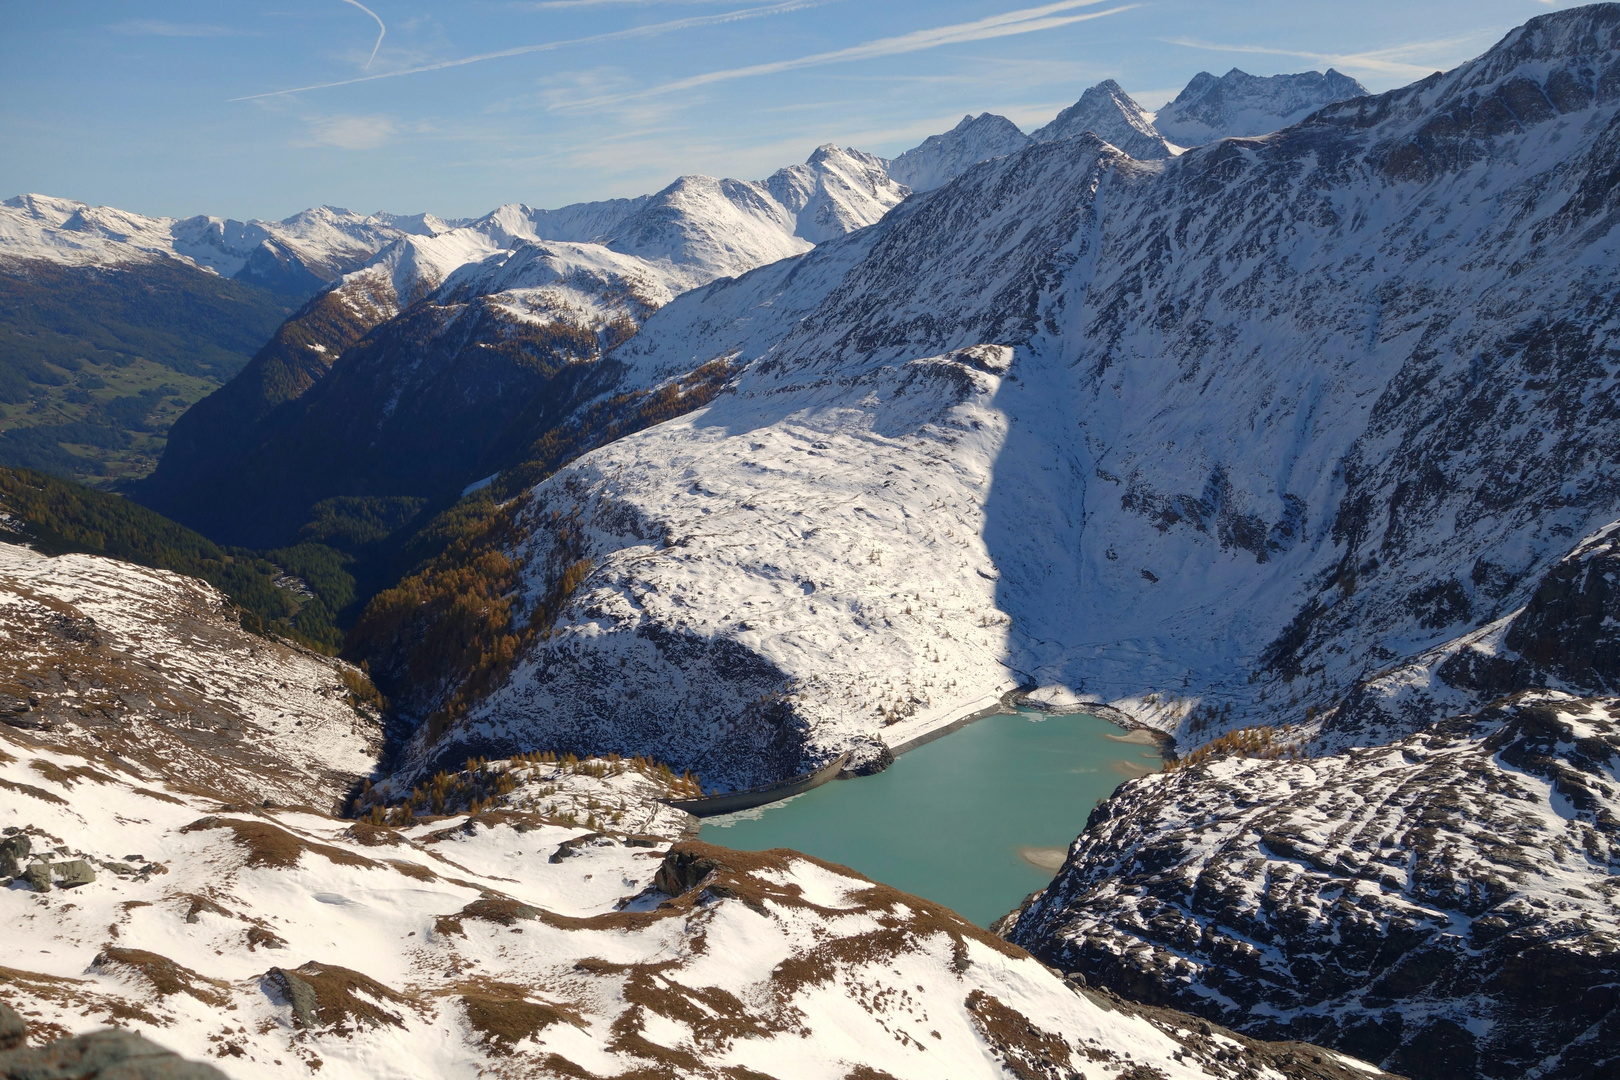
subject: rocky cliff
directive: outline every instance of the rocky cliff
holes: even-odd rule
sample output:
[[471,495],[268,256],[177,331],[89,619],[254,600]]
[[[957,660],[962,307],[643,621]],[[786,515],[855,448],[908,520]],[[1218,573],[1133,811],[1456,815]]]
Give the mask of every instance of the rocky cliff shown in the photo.
[[1529,691],[1394,743],[1303,760],[1220,758],[1129,783],[1096,809],[1058,877],[1023,910],[1006,932],[1045,960],[1133,998],[1193,1011],[1259,1037],[1308,1039],[1337,1047],[1406,1075],[1424,1078],[1596,1077],[1615,1069],[1620,1010],[1613,988],[1620,973],[1620,817],[1620,701]]

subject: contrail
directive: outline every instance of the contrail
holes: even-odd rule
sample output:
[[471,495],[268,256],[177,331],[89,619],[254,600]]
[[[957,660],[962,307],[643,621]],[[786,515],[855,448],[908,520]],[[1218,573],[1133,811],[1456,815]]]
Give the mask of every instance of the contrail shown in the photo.
[[600,96],[563,104],[554,111],[576,111],[634,100],[659,97],[720,82],[833,64],[922,51],[949,44],[964,43],[1042,31],[1122,13],[1144,6],[1140,3],[1127,3],[1096,12],[1066,14],[1076,8],[1091,7],[1108,0],[1060,0],[1040,6],[1016,10],[966,23],[953,24],[870,41],[842,49],[801,57],[703,73],[638,91]]
[[654,35],[715,24],[736,21],[789,12],[819,6],[828,0],[784,0],[778,3],[707,16],[692,17],[573,39],[552,41],[423,65],[394,71],[299,87],[234,97],[226,100],[232,102],[261,99],[349,85],[364,82],[434,71],[496,59],[547,51],[573,46],[587,45]]
[[357,0],[342,0],[346,3],[359,9],[364,12],[376,21],[379,27],[379,34],[370,57],[364,68],[368,71],[386,33],[386,26],[378,15]]

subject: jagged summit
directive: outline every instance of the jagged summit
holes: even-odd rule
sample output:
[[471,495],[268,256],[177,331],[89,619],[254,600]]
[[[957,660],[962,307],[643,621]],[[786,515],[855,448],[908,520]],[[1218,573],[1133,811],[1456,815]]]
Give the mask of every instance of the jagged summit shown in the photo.
[[812,244],[819,244],[875,222],[903,199],[907,191],[884,168],[885,162],[877,156],[827,143],[813,152],[804,164],[786,167],[760,183],[773,199],[793,214],[793,235]]
[[919,192],[940,187],[980,162],[1016,152],[1029,145],[1031,139],[1007,118],[987,112],[976,117],[967,114],[951,131],[929,137],[923,143],[888,162],[888,175],[897,182]]
[[1159,160],[1172,156],[1171,148],[1148,115],[1115,81],[1110,79],[1089,88],[1075,104],[1062,111],[1054,120],[1034,133],[1034,141],[1046,142],[1077,137],[1089,131],[1138,160]]
[[1174,100],[1157,113],[1152,124],[1163,137],[1180,146],[1195,146],[1225,138],[1263,135],[1298,122],[1316,110],[1339,101],[1367,95],[1368,91],[1356,80],[1330,68],[1326,73],[1310,72],[1262,77],[1251,75],[1235,68],[1218,78],[1208,72],[1200,72]]

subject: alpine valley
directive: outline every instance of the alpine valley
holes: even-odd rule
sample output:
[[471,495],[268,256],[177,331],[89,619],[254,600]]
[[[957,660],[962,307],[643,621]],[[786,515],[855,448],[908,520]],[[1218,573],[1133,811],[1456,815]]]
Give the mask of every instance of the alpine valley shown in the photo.
[[[892,159],[829,145],[758,183],[686,175],[656,194],[541,211],[515,203],[468,221],[314,209],[279,223],[159,219],[30,194],[0,206],[0,344],[0,471],[0,919],[0,1003],[1,1075],[82,1077],[98,1054],[216,1075],[131,1036],[70,1036],[111,1022],[233,1076],[939,1077],[1599,1079],[1620,1069],[1620,5],[1605,2],[1533,18],[1472,62],[1377,96],[1341,73],[1199,75],[1156,116],[1105,81],[1033,133],[985,112]],[[700,842],[682,803],[833,770],[853,779],[888,768],[897,752],[1013,700],[1053,712],[1090,712],[1165,739],[1167,764],[1099,803],[1051,883],[985,930],[932,903],[797,851],[735,852]],[[173,393],[111,376],[191,381]]]

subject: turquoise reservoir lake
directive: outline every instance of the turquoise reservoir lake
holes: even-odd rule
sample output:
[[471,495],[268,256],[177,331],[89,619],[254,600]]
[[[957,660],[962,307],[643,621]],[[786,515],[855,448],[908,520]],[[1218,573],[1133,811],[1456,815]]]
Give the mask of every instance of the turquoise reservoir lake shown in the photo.
[[1094,805],[1127,778],[1158,770],[1162,760],[1156,748],[1108,721],[1085,714],[1053,715],[1021,710],[986,718],[899,756],[893,766],[876,776],[836,781],[781,803],[705,821],[700,837],[710,843],[748,851],[787,847],[856,869],[870,878],[943,904],[985,927],[1049,882]]

